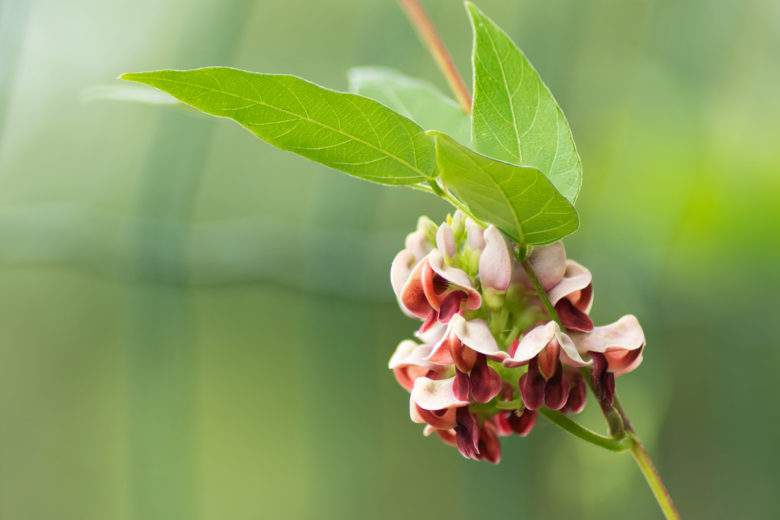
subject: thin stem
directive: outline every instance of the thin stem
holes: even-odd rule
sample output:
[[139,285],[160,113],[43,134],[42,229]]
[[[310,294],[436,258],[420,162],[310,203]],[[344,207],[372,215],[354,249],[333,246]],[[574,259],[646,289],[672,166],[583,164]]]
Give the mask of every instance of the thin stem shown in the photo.
[[634,434],[630,434],[631,444],[630,451],[639,468],[646,480],[654,496],[664,515],[667,520],[680,520],[680,513],[676,508],[668,491],[664,484],[649,455],[640,441]]
[[[542,415],[560,427],[585,441],[611,451],[620,452],[629,450],[646,480],[667,520],[680,520],[680,515],[673,503],[671,497],[651,459],[635,432],[616,395],[614,405],[608,408],[601,407],[610,428],[611,437],[600,435],[572,420],[562,413],[544,408],[538,410]],[[399,0],[402,7],[430,51],[465,112],[470,113],[472,104],[469,92],[450,55],[418,0]],[[539,298],[550,317],[562,326],[560,319],[546,292],[541,284],[528,259],[518,257]],[[413,188],[437,194],[480,223],[478,219],[474,218],[469,209],[435,181],[430,181],[430,187],[420,184]],[[520,408],[520,400],[496,403],[499,409],[511,410]],[[592,379],[588,370],[584,369],[584,374],[592,391],[595,395]]]
[[562,413],[544,408],[542,408],[538,411],[546,418],[560,427],[579,438],[597,446],[616,452],[623,452],[633,447],[627,438],[618,439],[601,435],[585,427],[574,421]]
[[[602,406],[602,411],[608,423],[612,438],[603,437],[582,427],[577,423],[560,414],[544,409],[540,410],[544,416],[581,438],[585,438],[568,427],[578,427],[602,439],[607,439],[623,448],[618,451],[630,450],[632,455],[647,482],[667,520],[679,520],[680,516],[673,503],[670,495],[646,450],[639,439],[616,395],[613,406],[609,407]],[[527,259],[522,259],[521,263],[535,290],[551,318],[560,324],[560,320],[545,291]],[[583,368],[583,374],[593,394],[597,396],[590,373],[587,368]],[[567,426],[560,422],[561,418],[571,421]],[[599,444],[589,439],[584,439],[595,444]]]
[[401,6],[436,62],[465,113],[471,113],[471,98],[466,85],[462,77],[455,66],[449,52],[439,36],[434,26],[422,7],[418,0],[398,0]]

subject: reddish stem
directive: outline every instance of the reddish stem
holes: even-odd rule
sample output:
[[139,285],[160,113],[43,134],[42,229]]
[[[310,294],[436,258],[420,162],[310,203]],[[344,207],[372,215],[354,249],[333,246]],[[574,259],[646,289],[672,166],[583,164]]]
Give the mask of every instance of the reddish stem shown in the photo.
[[472,104],[471,97],[464,81],[454,64],[451,56],[432,23],[418,0],[398,0],[401,6],[438,65],[461,106],[466,113],[470,113]]

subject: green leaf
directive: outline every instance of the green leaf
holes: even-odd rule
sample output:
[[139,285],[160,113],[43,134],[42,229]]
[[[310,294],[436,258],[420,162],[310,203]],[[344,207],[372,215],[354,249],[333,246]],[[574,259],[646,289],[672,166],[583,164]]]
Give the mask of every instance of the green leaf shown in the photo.
[[474,32],[474,46],[472,58],[474,73],[474,92],[472,134],[475,148],[482,153],[515,164],[533,166],[543,172],[563,195],[573,203],[576,199],[582,183],[582,166],[568,122],[552,94],[532,65],[507,34],[471,3],[467,3]]
[[290,151],[362,179],[389,185],[405,185],[419,183],[435,176],[433,142],[417,124],[375,101],[357,95],[333,91],[293,76],[253,73],[230,68],[215,67],[182,71],[168,70],[124,74],[120,78],[153,86],[205,113],[234,120],[262,139],[282,149]]
[[399,113],[413,120],[426,130],[439,130],[445,132],[463,144],[470,144],[470,118],[455,101],[451,99],[430,83],[411,77],[389,68],[377,67],[359,67],[350,69],[348,73],[350,91],[377,100]]
[[433,131],[428,133],[435,138],[436,158],[440,177],[446,188],[465,204],[477,219],[493,224],[520,245],[534,245],[552,243],[578,230],[579,221],[576,209],[552,184],[540,171],[532,167],[513,165],[481,155],[459,144],[444,134]]

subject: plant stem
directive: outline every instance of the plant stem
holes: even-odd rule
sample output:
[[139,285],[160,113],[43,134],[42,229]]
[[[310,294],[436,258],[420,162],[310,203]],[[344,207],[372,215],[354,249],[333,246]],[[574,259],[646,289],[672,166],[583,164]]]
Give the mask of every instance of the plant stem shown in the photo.
[[[622,447],[621,451],[629,448],[632,455],[649,486],[667,520],[679,520],[680,516],[673,503],[670,495],[646,450],[639,439],[616,395],[614,403],[610,408],[602,407],[602,411],[608,423],[613,442]],[[542,302],[550,317],[560,324],[560,320],[545,291],[527,259],[523,259],[521,262],[539,298]],[[571,421],[572,425],[565,426],[549,410],[541,409],[544,416],[581,438],[586,438],[568,428],[573,426],[582,428],[578,423]],[[584,375],[592,392],[596,395],[589,369],[583,368]],[[599,444],[590,439],[584,439],[595,444]],[[568,420],[564,415],[557,414],[564,418]]]
[[680,513],[676,508],[668,491],[664,484],[662,479],[645,448],[635,434],[630,433],[629,437],[631,441],[630,451],[644,477],[664,515],[667,520],[680,520]]
[[521,259],[521,264],[524,270],[531,282],[538,296],[551,319],[557,322],[559,326],[563,327],[556,310],[552,305],[545,290],[542,286],[530,263],[527,259]]
[[418,0],[398,0],[401,6],[436,62],[465,113],[470,113],[472,102],[466,84],[454,64],[451,56],[438,34],[434,26],[422,7]]
[[[572,420],[559,412],[543,408],[538,411],[549,420],[574,435],[590,443],[615,452],[630,451],[667,520],[680,520],[680,515],[673,503],[671,497],[651,459],[635,432],[616,395],[614,405],[607,409],[601,407],[609,426],[612,437],[602,436]],[[472,101],[465,83],[454,65],[452,58],[418,0],[398,0],[413,25],[433,56],[465,112],[470,114]],[[528,259],[518,257],[548,315],[562,327],[560,319],[545,290],[542,286]],[[470,211],[455,197],[440,187],[436,181],[430,181],[429,186],[419,185],[415,189],[433,192],[474,218]],[[499,409],[514,409],[521,403],[517,400],[498,404]],[[595,394],[590,373],[587,369],[583,369],[591,391]]]
[[632,444],[626,438],[618,439],[598,434],[574,421],[562,413],[544,408],[542,408],[538,411],[549,420],[570,433],[590,443],[614,452],[621,452],[633,448]]

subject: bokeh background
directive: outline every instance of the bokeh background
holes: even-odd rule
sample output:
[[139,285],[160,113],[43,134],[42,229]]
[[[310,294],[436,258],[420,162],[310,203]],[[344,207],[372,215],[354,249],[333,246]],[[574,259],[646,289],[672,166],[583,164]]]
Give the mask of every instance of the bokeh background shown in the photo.
[[[603,452],[541,422],[530,439],[508,439],[500,467],[467,461],[408,422],[407,398],[386,369],[387,356],[415,326],[397,311],[388,282],[388,264],[421,212],[440,219],[449,208],[423,193],[369,185],[269,147],[230,122],[210,120],[183,109],[99,100],[84,95],[96,85],[113,85],[120,72],[223,64],[261,71],[294,73],[334,88],[345,88],[348,67],[371,64],[394,67],[447,87],[394,2],[387,0],[127,0],[0,0],[0,519],[5,520],[476,518],[659,518],[656,506],[629,456]],[[556,94],[572,123],[585,167],[581,231],[567,242],[569,254],[591,267],[596,278],[595,321],[605,323],[629,311],[640,316],[649,339],[644,365],[618,383],[623,400],[686,518],[779,518],[780,510],[777,314],[780,246],[780,105],[780,4],[774,0],[542,1],[480,0],[479,5],[515,37]],[[467,77],[471,37],[465,13],[457,0],[424,1]],[[584,421],[602,428],[592,402]]]

